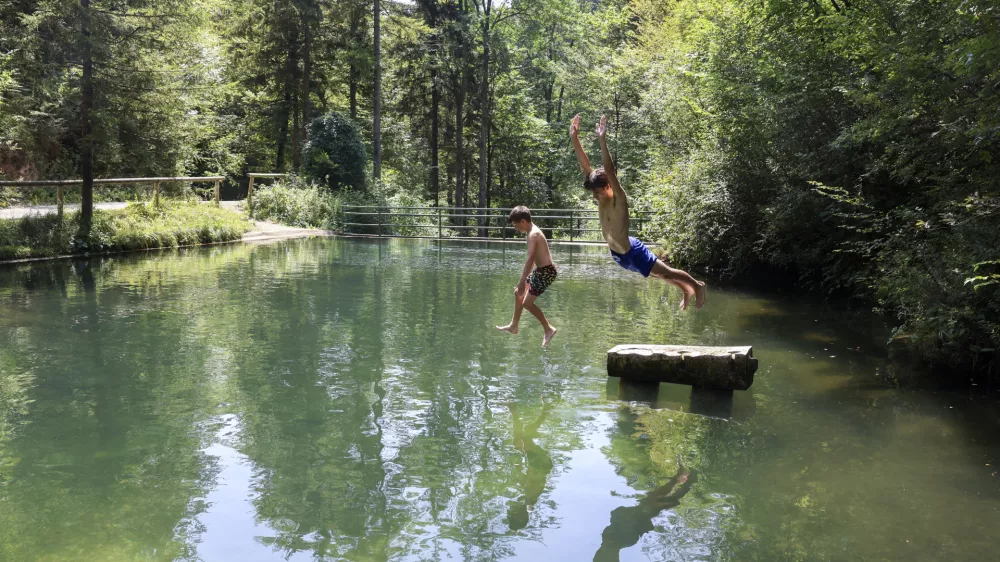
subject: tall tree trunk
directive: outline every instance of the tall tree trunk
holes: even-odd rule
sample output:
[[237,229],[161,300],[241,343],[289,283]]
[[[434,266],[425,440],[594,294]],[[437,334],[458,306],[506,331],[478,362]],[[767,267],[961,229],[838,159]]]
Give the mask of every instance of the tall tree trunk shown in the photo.
[[285,167],[287,142],[288,138],[288,125],[291,102],[291,94],[289,90],[287,81],[286,80],[283,97],[283,100],[278,118],[279,129],[276,150],[276,159],[275,168],[279,173],[284,171]]
[[292,159],[292,172],[298,172],[300,165],[301,139],[300,120],[300,105],[298,91],[293,94],[292,108],[293,124],[291,137]]
[[[554,90],[554,78],[553,81],[546,85],[544,89],[545,96],[546,116],[546,123],[550,125],[552,124],[553,103],[552,99]],[[550,203],[554,197],[554,190],[553,163],[550,156],[546,168],[546,174],[544,178],[544,182],[547,188]],[[550,46],[549,56],[552,61],[552,50]],[[545,236],[551,237],[548,231]]]
[[[455,201],[457,206],[464,206],[465,194],[464,188],[465,168],[464,141],[464,117],[465,97],[468,79],[466,71],[463,68],[459,86],[456,93],[456,106],[455,110],[456,126],[455,138],[456,146],[456,192]],[[464,219],[459,219],[459,224],[465,225]]]
[[436,67],[431,70],[432,90],[431,129],[431,188],[434,194],[435,205],[440,207],[439,193],[440,189],[439,180],[439,124],[440,102],[440,93],[438,85],[437,69]]
[[93,182],[94,178],[93,161],[93,145],[91,115],[94,95],[93,78],[93,53],[90,28],[90,0],[80,0],[82,11],[81,31],[83,38],[82,55],[83,53],[81,88],[81,153],[80,171],[82,179],[81,226],[84,231],[89,231],[92,222],[93,210]]
[[373,14],[374,18],[374,89],[373,112],[373,177],[377,182],[381,177],[382,154],[381,147],[381,64],[380,41],[380,0],[374,0]]
[[[438,70],[439,57],[438,46],[438,38],[436,31],[432,41],[433,46],[430,52],[431,105],[431,137],[430,141],[431,147],[431,165],[430,178],[431,190],[434,196],[435,206],[440,206],[439,157],[439,129],[440,103],[441,99]],[[432,31],[437,29],[437,8],[435,4],[430,4],[428,12],[427,22]]]
[[[561,85],[560,87],[558,100],[556,122],[561,124],[562,120],[562,114],[564,94],[565,86]],[[575,40],[570,39],[569,44],[569,50],[572,50]]]
[[494,145],[492,142],[492,129],[488,132],[487,139],[487,170],[486,193],[486,207],[490,208],[492,203],[491,192],[493,177],[493,169]]
[[349,71],[349,87],[350,109],[350,115],[352,120],[356,120],[357,116],[358,71],[355,64],[352,61]]
[[283,71],[279,71],[278,76],[283,78],[283,97],[278,120],[279,129],[276,150],[276,169],[279,173],[284,171],[287,157],[287,148],[289,132],[289,123],[293,107],[292,99],[293,91],[293,73],[295,65],[294,49],[289,49]]
[[358,99],[360,76],[360,70],[358,66],[358,53],[360,44],[363,38],[362,26],[366,20],[366,12],[363,6],[355,5],[352,11],[351,18],[351,30],[349,33],[352,51],[349,56],[349,71],[348,75],[349,85],[350,113],[352,120],[356,120],[358,111]]
[[[552,118],[554,106],[553,99],[555,88],[556,77],[554,74],[551,81],[545,86],[546,118],[546,123],[551,126],[553,122]],[[554,195],[555,191],[553,169],[554,163],[550,156],[547,166],[546,174],[544,178],[544,182],[547,188],[549,201],[551,203],[554,199]],[[548,58],[551,64],[555,62],[555,53],[554,44],[557,28],[556,23],[553,23],[550,32],[550,42],[548,48]],[[562,92],[560,92],[560,99],[559,110],[557,116],[557,122],[561,116],[561,108]],[[546,235],[551,238],[551,230],[546,229]]]
[[304,33],[304,59],[302,89],[302,129],[300,137],[303,144],[307,139],[311,116],[311,101],[310,97],[311,75],[311,25],[312,21],[311,16],[308,20],[303,21]]
[[454,174],[451,166],[448,166],[447,169],[448,170],[447,175],[448,175],[446,185],[446,201],[449,208],[453,206],[453,191],[451,186],[453,185],[453,178]]
[[[479,138],[479,189],[478,206],[482,208],[486,207],[487,175],[487,138],[490,118],[489,95],[489,63],[490,59],[489,36],[489,27],[492,4],[492,0],[483,0],[484,10],[481,24],[483,47],[483,72],[480,91],[480,102],[481,116]],[[476,213],[482,215],[479,221],[480,227],[485,226],[485,210],[481,209]],[[486,237],[488,230],[482,227],[479,231],[479,237]]]

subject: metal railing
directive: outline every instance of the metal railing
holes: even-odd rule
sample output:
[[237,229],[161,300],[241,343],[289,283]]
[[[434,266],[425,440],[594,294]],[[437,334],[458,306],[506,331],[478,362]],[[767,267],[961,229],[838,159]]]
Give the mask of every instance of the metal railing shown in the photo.
[[[364,205],[341,205],[341,222],[344,234],[395,237],[445,239],[504,239],[517,237],[517,233],[507,220],[511,208],[449,207],[420,207]],[[601,228],[592,226],[599,221],[597,209],[532,209],[532,220],[541,228],[551,233],[550,238],[557,240],[580,241],[601,241]],[[650,223],[654,215],[653,211],[633,210],[630,214],[634,232],[641,233],[643,226]]]

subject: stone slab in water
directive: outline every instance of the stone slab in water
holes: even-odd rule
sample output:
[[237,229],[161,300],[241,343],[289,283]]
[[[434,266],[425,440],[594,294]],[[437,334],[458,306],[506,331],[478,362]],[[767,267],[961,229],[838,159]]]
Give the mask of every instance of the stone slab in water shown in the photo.
[[746,390],[751,386],[759,362],[752,355],[752,346],[736,346],[722,347],[633,344],[617,345],[608,351],[607,362],[608,375],[632,381],[661,382],[690,385],[696,387],[735,390]]

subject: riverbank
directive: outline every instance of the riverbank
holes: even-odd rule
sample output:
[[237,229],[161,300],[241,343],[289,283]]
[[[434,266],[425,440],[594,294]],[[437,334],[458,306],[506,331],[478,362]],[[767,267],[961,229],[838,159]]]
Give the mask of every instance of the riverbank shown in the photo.
[[323,230],[291,227],[251,220],[237,210],[198,203],[170,202],[155,208],[149,205],[133,204],[121,209],[109,210],[95,210],[92,228],[85,234],[80,232],[78,213],[67,214],[61,218],[53,214],[26,216],[18,219],[0,220],[0,264],[56,259],[237,242],[256,242],[316,236],[329,236],[330,232]]

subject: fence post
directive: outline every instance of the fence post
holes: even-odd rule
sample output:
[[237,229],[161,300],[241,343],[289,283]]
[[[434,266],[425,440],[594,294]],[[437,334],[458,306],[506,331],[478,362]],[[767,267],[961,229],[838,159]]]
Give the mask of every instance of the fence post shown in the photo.
[[570,227],[570,240],[572,243],[574,239],[575,217],[575,211],[571,210],[570,220],[571,218]]
[[439,206],[437,210],[438,217],[438,237],[439,239],[443,238],[442,221],[442,210],[440,206]]
[[63,188],[61,184],[57,188],[57,213],[60,223],[62,222],[64,211],[64,203]]
[[217,207],[219,205],[220,201],[220,182],[215,180],[214,185],[214,201]]
[[381,206],[377,206],[377,233],[378,237],[382,237],[382,220],[381,216],[382,208]]
[[249,180],[247,200],[247,207],[248,217],[252,219],[253,211],[252,200],[254,183],[255,179],[253,176],[250,176]]
[[154,182],[153,184],[154,194],[153,201],[154,207],[159,207],[159,182]]

